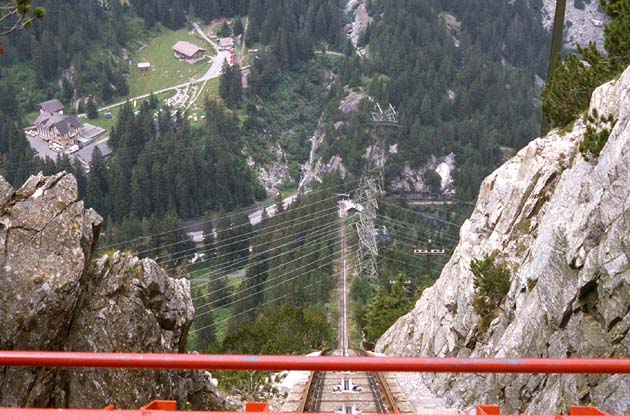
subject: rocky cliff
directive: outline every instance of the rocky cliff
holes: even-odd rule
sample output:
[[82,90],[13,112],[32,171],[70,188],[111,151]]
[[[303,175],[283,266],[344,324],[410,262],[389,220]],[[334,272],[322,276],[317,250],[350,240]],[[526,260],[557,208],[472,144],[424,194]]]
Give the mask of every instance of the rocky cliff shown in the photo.
[[[378,342],[377,350],[391,355],[473,357],[533,357],[554,358],[577,357],[630,357],[630,162],[630,68],[619,78],[594,91],[591,106],[604,115],[614,114],[618,121],[598,159],[586,161],[577,150],[585,132],[585,124],[581,120],[563,131],[555,131],[545,138],[536,139],[484,181],[474,212],[461,228],[461,240],[434,287],[426,290],[411,312],[397,321]],[[630,376],[524,375],[426,375],[427,386],[459,407],[467,408],[480,403],[498,403],[508,412],[543,413],[565,413],[571,405],[595,405],[611,413],[630,413]],[[510,269],[510,287],[486,332],[480,325],[480,317],[472,306],[476,293],[470,262],[493,254]]]
[[[32,350],[110,352],[184,352],[187,332],[194,316],[189,281],[169,278],[154,261],[116,253],[93,261],[102,221],[101,217],[78,199],[76,181],[72,175],[61,173],[52,177],[33,176],[17,191],[0,177],[0,324],[0,350]],[[180,403],[191,402],[196,409],[212,409],[223,403],[216,389],[216,382],[207,372],[187,373],[115,370],[66,370],[2,368],[0,372],[0,406],[79,407],[99,408],[112,403],[119,407],[137,408],[155,399],[177,399]]]

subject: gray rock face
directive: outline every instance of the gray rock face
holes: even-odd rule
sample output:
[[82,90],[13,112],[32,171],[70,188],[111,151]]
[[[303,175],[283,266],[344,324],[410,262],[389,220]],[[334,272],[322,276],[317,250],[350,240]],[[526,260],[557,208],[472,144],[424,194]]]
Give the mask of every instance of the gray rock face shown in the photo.
[[[33,176],[16,192],[0,177],[0,286],[3,292],[0,296],[0,349],[103,352],[184,352],[186,343],[186,336],[194,315],[189,282],[169,278],[154,261],[115,253],[92,262],[102,222],[101,217],[78,200],[76,181],[72,175],[61,173],[52,177]],[[176,399],[182,404],[189,400],[197,410],[215,408],[223,403],[214,381],[208,372],[187,373],[117,370],[65,370],[0,368],[0,406],[81,407],[100,408],[112,403],[119,407],[137,408],[155,399]]]
[[[536,139],[484,181],[475,210],[461,228],[461,240],[435,286],[426,290],[411,312],[397,321],[377,343],[377,350],[393,355],[439,357],[533,357],[554,358],[577,357],[630,357],[630,145],[630,67],[620,78],[594,91],[591,106],[603,114],[613,113],[619,120],[598,160],[586,162],[576,149],[585,131],[584,123],[578,120],[569,133],[553,132],[545,138]],[[429,388],[464,410],[479,403],[499,403],[506,412],[545,413],[566,413],[571,405],[595,405],[609,413],[630,413],[630,376],[526,375],[425,375]],[[488,331],[479,331],[479,318],[472,306],[475,293],[470,261],[496,252],[511,268],[511,287]]]

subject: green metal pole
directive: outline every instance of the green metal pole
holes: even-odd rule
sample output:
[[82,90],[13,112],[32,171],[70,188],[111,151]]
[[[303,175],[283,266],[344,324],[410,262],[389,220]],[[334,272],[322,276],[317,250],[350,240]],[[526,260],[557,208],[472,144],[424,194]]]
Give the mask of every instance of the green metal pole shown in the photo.
[[[563,37],[563,32],[565,20],[566,6],[566,0],[556,0],[556,6],[555,13],[549,62],[547,77],[547,82],[549,82],[556,67],[557,61],[560,57]],[[549,132],[551,123],[548,116],[543,113],[542,119],[541,136],[545,136]]]

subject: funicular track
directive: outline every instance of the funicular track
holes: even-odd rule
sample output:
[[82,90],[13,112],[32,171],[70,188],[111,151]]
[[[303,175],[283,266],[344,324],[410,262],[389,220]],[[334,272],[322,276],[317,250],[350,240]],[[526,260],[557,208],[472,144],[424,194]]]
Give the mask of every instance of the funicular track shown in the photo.
[[[299,412],[318,412],[322,413],[343,412],[376,413],[381,414],[398,413],[395,400],[383,375],[379,372],[322,372],[316,371],[311,374],[305,390]],[[369,356],[365,351],[357,349],[349,349],[348,356]],[[329,350],[322,353],[322,356],[341,356],[341,350]]]

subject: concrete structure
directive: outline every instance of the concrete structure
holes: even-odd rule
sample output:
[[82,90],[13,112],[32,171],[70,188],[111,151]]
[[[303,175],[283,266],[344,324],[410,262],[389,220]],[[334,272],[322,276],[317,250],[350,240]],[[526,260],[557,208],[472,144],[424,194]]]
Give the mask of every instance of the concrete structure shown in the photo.
[[137,66],[140,72],[147,72],[151,70],[151,63],[147,62],[139,62]]
[[205,57],[206,50],[192,43],[184,41],[179,41],[171,48],[176,58],[187,61],[191,64],[201,60]]

